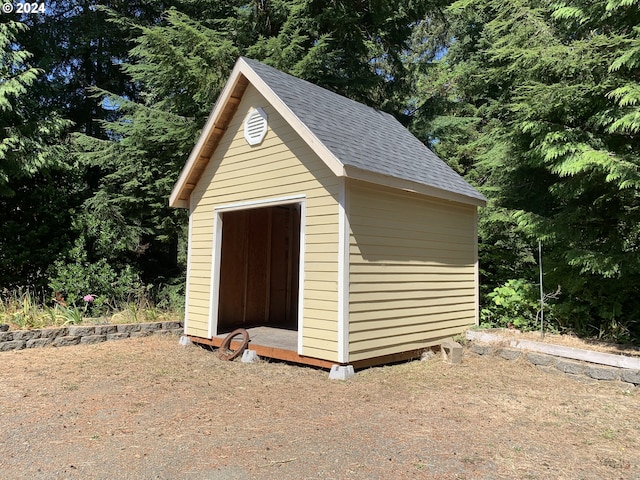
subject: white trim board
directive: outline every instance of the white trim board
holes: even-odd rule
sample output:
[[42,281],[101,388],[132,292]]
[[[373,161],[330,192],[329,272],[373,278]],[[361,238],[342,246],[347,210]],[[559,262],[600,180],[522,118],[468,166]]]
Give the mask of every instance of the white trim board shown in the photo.
[[222,231],[223,227],[222,212],[218,211],[214,207],[213,226],[212,259],[211,268],[210,290],[209,311],[208,334],[208,338],[213,338],[213,336],[218,334],[218,320],[219,298],[220,277],[222,245]]
[[239,210],[245,210],[254,208],[275,206],[280,205],[284,205],[296,203],[300,203],[306,199],[306,194],[296,194],[296,195],[254,200],[222,205],[214,207],[214,212],[218,211],[223,212]]
[[344,167],[345,177],[381,186],[385,186],[393,189],[427,196],[443,200],[478,206],[486,206],[486,201],[454,192],[416,182],[358,168],[352,166]]
[[339,216],[338,269],[338,310],[337,314],[338,324],[338,362],[343,363],[349,363],[349,264],[350,260],[349,255],[350,230],[349,219],[349,198],[348,187],[346,184],[346,179],[342,178],[340,183],[339,200]]
[[304,296],[305,274],[305,267],[306,233],[306,196],[302,196],[304,197],[299,201],[300,215],[299,263],[298,282],[299,282],[298,291],[298,329],[297,352],[299,355],[303,355],[303,341],[304,337],[303,333],[304,317]]
[[190,290],[191,270],[192,260],[192,243],[193,221],[193,196],[191,196],[188,214],[188,234],[187,257],[186,279],[185,292],[185,307],[183,325],[183,331],[186,336],[188,333],[188,327]]
[[496,334],[492,334],[478,331],[468,330],[466,333],[466,339],[489,343],[502,343],[513,348],[552,355],[554,356],[621,368],[640,370],[640,358],[630,357],[593,351],[526,340],[521,340],[509,339]]
[[475,299],[475,323],[477,327],[480,323],[479,313],[480,309],[480,291],[479,286],[480,282],[479,273],[479,264],[478,241],[478,208],[474,208],[474,234],[473,238],[474,244],[474,277],[475,287],[474,291]]

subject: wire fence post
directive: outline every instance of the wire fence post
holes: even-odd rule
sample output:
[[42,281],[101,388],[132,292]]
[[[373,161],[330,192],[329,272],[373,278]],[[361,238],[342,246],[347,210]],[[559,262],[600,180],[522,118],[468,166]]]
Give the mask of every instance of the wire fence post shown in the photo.
[[543,279],[543,275],[542,252],[542,247],[541,240],[539,240],[538,251],[539,249],[539,265],[540,287],[540,317],[541,321],[540,328],[541,338],[544,339],[544,300]]

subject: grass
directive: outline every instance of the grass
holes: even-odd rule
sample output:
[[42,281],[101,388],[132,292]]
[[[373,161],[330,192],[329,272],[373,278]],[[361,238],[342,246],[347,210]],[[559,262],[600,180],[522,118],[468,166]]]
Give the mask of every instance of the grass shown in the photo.
[[0,297],[0,325],[6,325],[11,330],[25,330],[69,325],[90,324],[114,324],[170,321],[183,318],[183,312],[176,308],[157,308],[148,298],[141,298],[134,301],[126,302],[105,308],[98,314],[94,314],[92,305],[88,303],[80,307],[53,300],[48,303],[42,300],[42,295],[39,296],[30,291],[5,292]]

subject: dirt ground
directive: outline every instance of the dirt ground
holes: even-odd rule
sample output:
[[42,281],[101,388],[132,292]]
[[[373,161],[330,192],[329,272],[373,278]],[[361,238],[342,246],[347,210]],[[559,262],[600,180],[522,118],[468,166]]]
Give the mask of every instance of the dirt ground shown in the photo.
[[123,340],[95,345],[24,350],[0,353],[0,477],[15,479],[337,479],[515,479],[640,479],[640,389],[623,384],[572,379],[562,374],[543,372],[527,362],[477,356],[466,349],[462,365],[444,365],[439,358],[363,370],[348,381],[330,381],[326,371],[274,362],[247,363],[219,361],[215,354],[197,346],[182,347],[175,336]]

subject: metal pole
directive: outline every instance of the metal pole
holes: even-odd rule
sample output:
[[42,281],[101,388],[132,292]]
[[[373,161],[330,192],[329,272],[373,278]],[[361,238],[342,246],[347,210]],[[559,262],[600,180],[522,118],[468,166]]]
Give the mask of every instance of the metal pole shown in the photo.
[[543,276],[542,253],[542,247],[541,240],[539,240],[539,264],[540,286],[540,309],[541,315],[540,313],[541,324],[540,326],[541,338],[544,339],[544,299],[543,280]]

